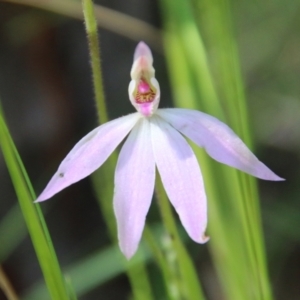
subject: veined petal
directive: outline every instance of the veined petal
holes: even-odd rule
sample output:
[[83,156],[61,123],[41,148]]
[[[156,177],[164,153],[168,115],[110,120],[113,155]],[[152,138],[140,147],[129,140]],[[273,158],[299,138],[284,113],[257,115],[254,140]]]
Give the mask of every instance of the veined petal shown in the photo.
[[114,209],[117,221],[119,243],[121,250],[128,259],[133,256],[137,249],[141,237],[145,222],[146,215],[149,209],[154,191],[155,171],[155,165],[150,135],[150,124],[147,118],[142,118],[132,131],[121,150],[116,168],[115,177]]
[[205,235],[205,231],[207,223],[207,209],[206,196],[201,172],[195,156],[191,148],[181,134],[178,132],[166,122],[157,116],[153,116],[150,120],[151,124],[151,135],[155,161],[168,197],[179,215],[181,222],[192,239],[199,243],[205,243],[208,239]]
[[66,187],[80,180],[89,175],[102,165],[109,156],[126,136],[136,123],[140,117],[139,113],[136,113],[113,120],[98,127],[89,133],[78,142],[62,162],[54,175],[44,190],[35,202],[40,202],[48,199]]
[[157,112],[157,114],[167,121],[175,128],[189,138],[199,146],[204,147],[206,151],[211,157],[220,162],[236,168],[261,179],[277,181],[284,180],[271,171],[268,167],[261,162],[256,157],[247,147],[242,141],[228,126],[217,119],[207,114],[197,111],[185,109],[178,109],[162,109]]

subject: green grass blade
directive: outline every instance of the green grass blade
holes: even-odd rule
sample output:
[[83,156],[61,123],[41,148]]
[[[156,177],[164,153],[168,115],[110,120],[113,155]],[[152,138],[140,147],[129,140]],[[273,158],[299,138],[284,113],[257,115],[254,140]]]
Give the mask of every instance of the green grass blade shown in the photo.
[[[214,73],[217,74],[217,80],[219,84],[219,93],[222,99],[228,122],[230,125],[246,143],[249,147],[252,144],[249,126],[249,117],[247,111],[246,99],[243,84],[239,62],[239,56],[234,34],[230,3],[228,0],[214,0],[206,2],[206,13],[210,16],[214,16],[214,23],[208,27],[211,46],[215,49],[214,53],[217,69]],[[261,227],[259,203],[256,181],[251,177],[240,172],[237,172],[238,182],[242,195],[240,210],[240,214],[244,215],[245,223],[245,229],[248,233],[249,237],[249,247],[251,248],[253,263],[252,268],[255,275],[257,289],[261,288],[260,291],[262,299],[269,299],[271,294],[266,267],[266,261]],[[201,11],[197,1],[193,1],[199,16]]]
[[[257,191],[253,179],[249,176],[211,161],[202,150],[195,149],[198,158],[202,169],[209,203],[209,231],[213,238],[209,243],[213,256],[214,262],[224,289],[227,299],[271,299],[266,270],[258,205]],[[222,103],[218,100],[216,90],[211,88],[215,86],[213,78],[207,64],[207,56],[194,17],[198,11],[192,11],[187,1],[179,1],[175,4],[164,0],[165,32],[165,46],[174,94],[174,98],[177,106],[199,109],[225,120],[225,117],[237,128],[242,137],[247,140],[250,136],[247,121],[241,78],[239,72],[238,59],[232,36],[228,37],[222,30],[223,37],[219,35],[213,38],[219,41],[225,39],[225,47],[220,47],[217,52],[224,58],[217,65],[221,68],[224,79],[222,94],[227,94],[223,98],[227,99],[234,97],[230,102]],[[232,72],[235,73],[227,78],[226,74]],[[225,31],[231,32],[230,25]],[[219,23],[216,19],[213,26]],[[218,28],[224,28],[224,24]]]
[[4,158],[14,186],[19,202],[32,242],[36,252],[49,292],[53,300],[54,299],[68,299],[63,278],[54,250],[41,213],[37,204],[32,204],[35,197],[33,190],[20,158],[8,130],[1,107],[0,108],[0,143]]

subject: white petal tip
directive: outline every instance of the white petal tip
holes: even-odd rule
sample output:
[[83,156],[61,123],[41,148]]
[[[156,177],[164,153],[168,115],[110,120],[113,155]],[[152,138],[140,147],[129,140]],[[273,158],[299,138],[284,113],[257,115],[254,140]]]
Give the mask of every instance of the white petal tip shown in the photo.
[[287,180],[278,176],[275,177],[277,178],[271,179],[269,180],[276,181],[283,181]]
[[204,232],[201,236],[197,235],[196,237],[194,236],[192,236],[189,234],[192,240],[197,243],[202,244],[204,244],[209,241],[210,237],[205,235],[205,234]]
[[133,257],[136,252],[136,250],[132,251],[124,250],[121,248],[121,251],[127,260],[129,260]]
[[[125,239],[120,239],[120,235],[119,238],[119,247],[121,251],[127,260],[129,260],[134,256],[137,251],[138,247],[138,243],[132,241],[130,242],[129,243],[130,237],[127,236],[126,241],[123,240]],[[119,232],[119,229],[118,230]]]
[[152,54],[150,49],[147,44],[142,41],[141,42],[140,41],[136,47],[134,55],[134,60],[136,60],[140,57],[144,56],[150,58],[148,59],[152,60]]
[[270,171],[266,174],[260,177],[261,176],[257,176],[258,178],[269,181],[285,181],[286,179],[280,177],[276,175],[276,174],[269,170]]
[[43,195],[41,195],[32,203],[37,203],[45,201],[49,199],[48,197],[40,197]]
[[210,237],[205,235],[204,233],[201,238],[201,240],[200,238],[197,242],[201,244],[203,244],[209,241]]
[[123,253],[125,257],[128,261],[132,258],[133,255],[131,254],[127,254]]

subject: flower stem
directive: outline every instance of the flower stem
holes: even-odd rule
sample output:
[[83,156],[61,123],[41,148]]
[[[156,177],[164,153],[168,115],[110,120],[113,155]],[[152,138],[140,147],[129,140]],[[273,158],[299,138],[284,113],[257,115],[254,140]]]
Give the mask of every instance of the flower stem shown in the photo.
[[102,75],[100,67],[100,50],[98,38],[97,24],[96,20],[95,15],[93,4],[91,0],[83,0],[82,3],[84,16],[85,24],[89,46],[91,62],[95,99],[97,107],[98,116],[100,123],[104,123],[108,121],[108,117],[106,109],[105,101],[104,96],[103,82]]

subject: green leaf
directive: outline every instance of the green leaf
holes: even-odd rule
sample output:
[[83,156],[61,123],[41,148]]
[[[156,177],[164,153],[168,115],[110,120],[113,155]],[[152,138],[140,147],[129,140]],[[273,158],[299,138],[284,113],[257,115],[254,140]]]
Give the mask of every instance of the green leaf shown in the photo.
[[54,250],[43,216],[38,205],[33,203],[35,196],[33,189],[16,148],[11,137],[5,121],[1,106],[0,108],[0,144],[6,164],[12,180],[27,227],[38,259],[50,294],[53,299],[69,299],[63,278]]

